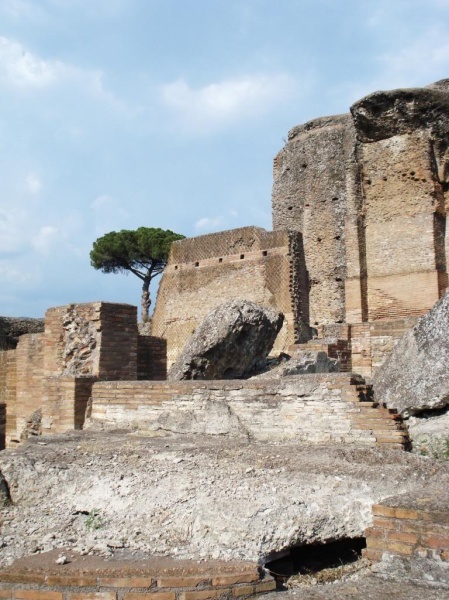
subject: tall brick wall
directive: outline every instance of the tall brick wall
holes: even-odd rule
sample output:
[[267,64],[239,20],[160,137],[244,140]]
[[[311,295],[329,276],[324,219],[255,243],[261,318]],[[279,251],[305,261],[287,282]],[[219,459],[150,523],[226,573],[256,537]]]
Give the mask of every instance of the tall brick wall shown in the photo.
[[137,308],[131,305],[97,302],[84,304],[68,305],[49,309],[45,315],[45,376],[71,375],[85,377],[99,377],[103,379],[135,379],[137,375]]
[[342,115],[314,120],[303,126],[294,127],[289,133],[287,146],[276,156],[274,163],[273,208],[273,226],[275,230],[285,229],[301,231],[303,239],[306,265],[309,276],[310,325],[314,326],[344,321],[344,280],[346,276],[346,266],[344,234],[346,211],[346,160],[351,132],[349,127],[350,115]]
[[447,141],[449,130],[449,93],[440,89],[414,89],[372,94],[351,106],[351,114],[317,119],[290,130],[287,144],[274,160],[273,205],[273,228],[297,229],[303,235],[305,262],[310,284],[310,324],[319,328],[331,322],[360,323],[422,315],[434,305],[448,285],[446,253],[449,246],[449,234],[446,230],[448,167]]
[[137,380],[165,380],[167,377],[167,340],[153,336],[139,335],[137,339]]
[[102,379],[120,380],[137,379],[137,307],[124,304],[101,303],[100,319],[102,324],[99,368],[98,377]]
[[[229,300],[239,298],[251,300],[260,305],[275,308],[285,315],[285,323],[275,343],[274,351],[281,351],[293,343],[297,334],[303,329],[299,323],[301,316],[307,319],[307,310],[300,307],[301,301],[307,289],[301,241],[298,233],[285,231],[267,232],[260,228],[248,227],[175,242],[159,288],[152,326],[152,333],[167,340],[168,366],[174,362],[192,334],[207,314],[220,304]],[[293,288],[299,291],[295,294],[290,293]]]
[[6,356],[5,363],[6,361],[6,372],[4,394],[4,398],[6,409],[5,443],[6,445],[8,441],[8,431],[15,431],[16,425],[16,419],[15,415],[16,401],[17,374],[16,355],[16,350],[9,350],[4,353]]
[[367,290],[368,320],[373,321],[378,319],[393,318],[410,315],[421,315],[432,307],[440,296],[437,265],[446,272],[444,252],[440,244],[440,231],[436,232],[435,224],[445,217],[443,194],[435,173],[429,131],[420,130],[412,132],[361,145],[360,165],[363,173],[363,187],[365,202],[366,259],[368,268],[368,285]]

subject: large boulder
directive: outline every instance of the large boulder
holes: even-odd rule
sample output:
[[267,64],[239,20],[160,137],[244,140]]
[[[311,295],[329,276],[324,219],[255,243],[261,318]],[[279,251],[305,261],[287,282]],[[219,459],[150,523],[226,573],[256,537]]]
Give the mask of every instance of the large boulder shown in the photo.
[[173,381],[177,380],[208,379],[229,379],[243,377],[259,366],[271,349],[284,320],[283,315],[274,310],[265,308],[247,300],[234,300],[219,306],[206,316],[170,370],[168,379]]
[[404,416],[408,416],[421,413],[426,410],[442,409],[449,404],[449,294],[446,294],[428,313],[419,319],[416,325],[401,338],[388,358],[375,374],[373,381],[376,399],[386,403],[388,407],[395,408]]

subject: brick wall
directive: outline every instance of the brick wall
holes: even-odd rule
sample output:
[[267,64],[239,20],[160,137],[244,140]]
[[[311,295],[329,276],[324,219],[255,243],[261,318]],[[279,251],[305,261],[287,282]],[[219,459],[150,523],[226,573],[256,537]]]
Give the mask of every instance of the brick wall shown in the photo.
[[4,393],[3,397],[6,405],[6,416],[5,439],[5,446],[8,442],[8,433],[16,430],[16,419],[15,415],[16,399],[17,374],[16,359],[16,350],[10,350],[3,353],[7,356],[5,360],[6,366],[6,372]]
[[371,377],[377,368],[381,366],[393,349],[399,339],[410,329],[415,325],[417,318],[410,316],[407,318],[351,325],[349,328],[351,355],[351,367],[353,371],[365,377]]
[[92,419],[90,426],[102,428],[126,428],[177,433],[224,435],[262,441],[292,441],[312,444],[335,443],[374,444],[379,443],[401,448],[408,441],[401,420],[395,412],[379,407],[370,400],[369,391],[360,379],[344,374],[325,374],[321,375],[305,375],[278,380],[150,382],[99,382],[94,384],[92,392]]
[[388,577],[398,574],[405,580],[423,580],[430,584],[444,584],[449,587],[449,518],[447,489],[432,493],[428,490],[422,490],[421,493],[388,499],[373,507],[373,526],[365,531],[367,547],[364,551],[364,556],[374,562],[382,561],[374,570]]
[[68,375],[86,377],[100,377],[104,379],[135,379],[137,375],[137,308],[130,305],[99,302],[83,304],[74,304],[48,309],[45,319],[45,374],[49,376]]
[[5,448],[6,440],[6,403],[0,402],[0,450],[3,450]]
[[152,336],[139,335],[137,339],[137,380],[165,380],[167,377],[167,340],[158,337]]
[[[89,304],[75,304],[49,309],[46,314],[45,333],[22,335],[15,350],[0,352],[0,404],[6,403],[6,445],[11,446],[26,438],[32,424],[34,433],[57,433],[82,428],[93,382],[98,379],[137,380],[138,341],[137,326],[137,308],[129,305],[97,302]],[[140,367],[139,376],[143,378],[165,379],[165,341],[153,337],[141,342]],[[0,419],[0,439],[4,429]]]
[[26,429],[28,420],[35,411],[42,407],[44,368],[44,333],[22,335],[15,351],[15,374],[10,372],[10,377],[15,379],[15,397],[12,399],[13,385],[7,402],[7,422],[6,441],[7,445],[20,442],[21,436]]
[[[437,150],[444,147],[447,135],[443,104],[426,114],[426,100],[418,99],[417,103],[401,104],[399,91],[397,107],[379,104],[372,114],[351,109],[352,114],[321,118],[291,129],[287,143],[274,160],[273,209],[273,229],[294,229],[301,232],[304,243],[305,265],[309,275],[310,325],[318,327],[330,323],[359,323],[421,315],[428,311],[442,295],[447,286],[447,250],[449,238],[446,234],[445,157]],[[427,120],[414,121],[412,106],[420,103]],[[403,125],[398,129],[396,111],[400,111]]]
[[100,355],[98,377],[102,379],[119,380],[137,379],[137,308],[131,305],[107,303],[102,302],[100,311],[101,327],[101,340],[99,352]]
[[100,316],[101,302],[88,304],[68,305],[48,309],[45,316],[45,374],[49,377],[53,376],[82,374],[88,376],[96,376],[99,372],[99,346],[101,331]]
[[6,385],[8,366],[8,356],[7,351],[0,351],[0,403],[6,402]]
[[[295,339],[295,335],[302,329],[299,323],[301,316],[307,317],[307,309],[303,311],[300,305],[305,296],[301,296],[300,289],[308,290],[304,282],[306,277],[299,235],[293,232],[267,232],[257,227],[249,227],[185,240],[174,243],[167,267],[160,284],[152,324],[152,333],[167,340],[168,367],[174,362],[197,327],[208,313],[224,302],[238,298],[251,300],[260,305],[275,308],[284,314],[285,320],[272,352],[277,353],[287,348]],[[299,291],[292,296],[292,289]]]

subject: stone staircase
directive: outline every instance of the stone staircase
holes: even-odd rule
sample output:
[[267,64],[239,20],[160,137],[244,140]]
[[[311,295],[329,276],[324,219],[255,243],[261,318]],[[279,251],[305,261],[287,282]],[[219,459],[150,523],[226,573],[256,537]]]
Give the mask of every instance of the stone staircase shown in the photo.
[[353,402],[359,409],[359,413],[353,417],[354,425],[363,430],[363,429],[372,431],[376,438],[376,443],[381,446],[396,449],[408,450],[410,447],[410,440],[407,428],[403,421],[401,416],[396,409],[387,408],[385,404],[375,401],[372,385],[366,383],[362,377],[357,375],[352,375],[349,382],[342,384],[346,392],[345,396],[348,401]]

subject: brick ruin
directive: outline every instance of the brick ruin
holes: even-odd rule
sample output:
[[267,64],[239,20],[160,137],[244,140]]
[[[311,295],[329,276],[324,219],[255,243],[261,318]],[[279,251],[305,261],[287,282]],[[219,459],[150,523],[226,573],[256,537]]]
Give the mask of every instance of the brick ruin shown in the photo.
[[[44,332],[22,335],[16,348],[0,351],[0,448],[14,447],[31,435],[61,433],[81,428],[138,430],[227,436],[265,443],[294,440],[306,444],[346,444],[404,449],[410,445],[406,429],[396,412],[373,400],[370,386],[364,382],[386,358],[399,338],[446,292],[448,283],[446,221],[449,169],[449,84],[448,79],[423,89],[377,92],[352,105],[350,114],[317,119],[290,130],[287,143],[274,160],[273,231],[247,227],[174,242],[159,288],[150,337],[138,334],[136,307],[102,302],[53,307],[46,312]],[[220,304],[237,297],[280,310],[286,317],[273,349],[274,354],[298,348],[322,350],[340,361],[343,373],[299,376],[282,381],[165,382],[167,372],[202,319]],[[377,561],[385,549],[402,557],[426,551],[431,559],[434,545],[446,548],[440,558],[447,563],[447,511],[444,515],[445,536],[443,542],[425,521],[435,519],[387,506],[374,508],[375,524],[368,532],[367,557]],[[422,519],[419,523],[406,524],[407,519]],[[171,598],[188,596],[172,591]],[[247,593],[258,592],[256,582]]]
[[287,351],[292,343],[307,343],[312,337],[338,343],[346,353],[346,367],[369,377],[388,354],[397,339],[444,294],[448,285],[446,216],[448,197],[449,155],[449,85],[445,80],[424,88],[375,93],[353,104],[350,114],[319,118],[290,130],[286,145],[274,159],[273,208],[273,232],[254,228],[244,228],[175,242],[160,287],[154,317],[153,334],[167,339],[169,365],[175,360],[189,336],[206,313],[229,298],[248,298],[286,313],[286,322],[273,351]]
[[209,312],[222,303],[235,298],[250,300],[263,306],[276,308],[284,314],[285,320],[273,349],[274,354],[286,349],[302,334],[297,329],[308,317],[300,312],[306,302],[303,296],[306,292],[306,275],[300,234],[293,231],[275,231],[269,232],[257,227],[246,227],[233,230],[187,239],[173,245],[168,264],[161,281],[152,323],[152,334],[167,339],[169,366],[175,361],[195,329]]
[[6,421],[6,445],[17,442],[29,432],[55,432],[82,427],[88,398],[96,381],[162,379],[202,319],[219,304],[238,297],[284,312],[285,321],[273,348],[273,354],[298,348],[321,349],[340,361],[342,370],[368,377],[385,360],[399,338],[415,323],[417,317],[427,312],[447,289],[446,232],[446,210],[449,170],[449,87],[447,79],[425,88],[375,93],[353,104],[350,114],[317,119],[291,129],[285,146],[274,159],[273,208],[273,232],[257,227],[246,227],[174,242],[158,293],[150,337],[137,334],[136,308],[104,302],[55,308],[46,312],[44,332],[22,335],[17,348],[0,352],[0,403],[8,407],[0,412],[0,424]]
[[101,380],[141,380],[166,379],[166,343],[163,339],[139,335],[137,328],[137,308],[131,305],[96,302],[85,304],[74,304],[50,309],[46,312],[44,333],[22,334],[16,349],[0,352],[0,406],[4,407],[0,415],[0,423],[6,423],[2,433],[4,445],[11,447],[33,434],[58,433],[82,428],[93,384]]

